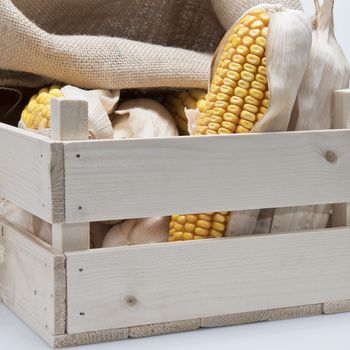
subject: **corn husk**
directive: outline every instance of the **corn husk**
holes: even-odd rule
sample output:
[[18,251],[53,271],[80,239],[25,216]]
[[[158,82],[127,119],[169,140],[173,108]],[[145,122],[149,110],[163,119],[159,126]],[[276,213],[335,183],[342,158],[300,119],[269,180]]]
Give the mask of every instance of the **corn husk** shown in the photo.
[[[316,0],[316,26],[313,31],[313,41],[309,63],[299,90],[297,99],[298,111],[295,123],[295,130],[305,130],[328,129],[332,128],[333,118],[333,91],[349,87],[350,69],[348,62],[335,37],[334,30],[333,10],[334,0],[325,0],[321,9]],[[313,205],[311,206],[301,206],[289,208],[277,208],[274,213],[271,228],[271,232],[282,232],[326,228],[331,209],[331,205]]]
[[153,243],[166,242],[168,237],[168,230],[170,219],[170,217],[152,217],[154,218],[138,219],[134,219],[126,220],[113,226],[107,234],[102,245],[104,248],[109,247],[144,244]]
[[[84,100],[88,102],[88,117],[89,139],[113,139],[113,131],[111,122],[108,115],[113,112],[120,97],[120,90],[115,90],[111,91],[107,90],[85,90],[69,85],[65,85],[61,90],[65,98]],[[51,135],[51,128],[47,128],[38,130],[28,129],[21,119],[18,124],[20,128],[28,130],[50,137]]]
[[[262,132],[285,131],[287,130],[291,115],[298,91],[300,85],[308,62],[311,45],[311,25],[306,15],[300,11],[287,9],[281,5],[262,4],[255,8],[265,8],[269,14],[270,18],[266,52],[269,90],[270,92],[270,105],[266,113],[262,119],[255,124],[251,132]],[[231,212],[226,234],[227,236],[247,234],[251,234],[254,232],[260,210],[252,210],[235,212]],[[227,38],[231,35],[234,25],[226,34],[223,40],[214,56],[212,67],[212,72],[215,70],[222,53]],[[199,115],[198,111],[189,111],[189,130],[193,130],[193,126],[197,122]],[[253,9],[249,9],[243,16]]]
[[162,104],[150,99],[138,98],[140,99],[132,99],[122,103],[114,114],[114,117],[112,121],[113,129],[113,136],[115,139],[126,138],[147,138],[158,137],[177,136],[178,133],[176,125],[171,115]]

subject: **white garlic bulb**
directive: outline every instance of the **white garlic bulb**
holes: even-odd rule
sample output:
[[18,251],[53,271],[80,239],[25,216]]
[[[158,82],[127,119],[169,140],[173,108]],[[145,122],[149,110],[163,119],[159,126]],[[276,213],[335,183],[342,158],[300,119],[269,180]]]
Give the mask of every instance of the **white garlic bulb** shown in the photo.
[[107,234],[103,242],[103,247],[111,247],[127,245],[131,245],[153,243],[166,242],[168,237],[168,232],[170,217],[152,217],[154,218],[138,219],[132,219],[126,220],[113,226]]
[[125,138],[145,138],[158,137],[177,136],[178,133],[176,125],[170,113],[159,103],[153,100],[141,98],[139,99],[131,99],[121,104],[115,113],[112,122],[114,131],[112,136],[116,139]]
[[[308,66],[298,93],[297,102],[298,112],[294,121],[295,130],[307,130],[330,129],[333,123],[333,94],[335,90],[349,88],[350,70],[349,64],[342,50],[335,37],[333,12],[334,0],[325,0],[321,8],[316,0],[316,14],[314,24],[312,47]],[[286,208],[277,208],[274,213],[271,226],[271,232],[283,232],[325,228],[328,222],[329,216],[331,209],[331,204],[327,205],[320,205],[302,206]]]

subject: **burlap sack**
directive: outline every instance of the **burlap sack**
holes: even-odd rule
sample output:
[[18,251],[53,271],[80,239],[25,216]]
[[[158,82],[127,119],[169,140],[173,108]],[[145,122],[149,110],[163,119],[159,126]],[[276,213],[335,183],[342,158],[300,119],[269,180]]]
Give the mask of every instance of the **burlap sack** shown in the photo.
[[[211,0],[219,17],[217,18],[210,0],[61,0],[57,1],[37,0],[0,0],[0,86],[39,86],[56,80],[86,88],[120,89],[125,88],[170,87],[191,87],[206,88],[210,65],[211,55],[224,33],[219,20],[227,27],[231,24],[250,6],[264,2],[263,0]],[[286,5],[295,8],[300,7],[299,0],[280,0]]]

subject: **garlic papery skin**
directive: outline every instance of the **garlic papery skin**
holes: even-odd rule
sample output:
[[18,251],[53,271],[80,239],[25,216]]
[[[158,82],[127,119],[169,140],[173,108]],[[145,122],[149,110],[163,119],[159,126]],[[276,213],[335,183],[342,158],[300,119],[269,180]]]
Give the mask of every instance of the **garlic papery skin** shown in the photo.
[[170,217],[151,217],[153,218],[139,219],[132,219],[126,220],[113,226],[106,235],[102,245],[104,248],[109,247],[154,243],[167,242],[168,234],[168,228],[170,220]]
[[178,136],[178,131],[175,123],[170,113],[166,109],[165,107],[156,101],[149,99],[139,98],[141,99],[132,99],[122,103],[112,117],[113,133],[113,138],[117,139],[124,138],[148,138],[159,137]]

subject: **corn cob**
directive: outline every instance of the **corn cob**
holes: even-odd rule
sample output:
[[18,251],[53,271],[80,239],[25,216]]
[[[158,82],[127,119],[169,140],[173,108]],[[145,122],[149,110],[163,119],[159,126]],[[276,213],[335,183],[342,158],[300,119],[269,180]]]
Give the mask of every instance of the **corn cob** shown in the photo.
[[[249,133],[253,127],[265,114],[269,106],[269,95],[267,75],[267,62],[265,52],[268,31],[269,17],[265,9],[254,9],[241,19],[235,26],[226,44],[218,65],[214,73],[210,88],[205,100],[205,105],[201,112],[195,135],[227,134],[236,133]],[[188,240],[204,238],[217,238],[225,235],[229,212],[216,212],[193,215],[173,215],[170,224],[169,241]]]
[[27,128],[34,129],[41,129],[50,128],[50,101],[52,97],[62,97],[61,87],[56,85],[52,85],[54,86],[42,88],[37,95],[32,96],[28,104],[23,111],[21,115],[21,120]]
[[181,135],[188,135],[187,118],[185,112],[185,108],[192,109],[198,108],[200,112],[204,112],[205,95],[205,91],[197,89],[191,89],[180,93],[168,95],[165,99],[165,105],[172,115],[175,121]]

